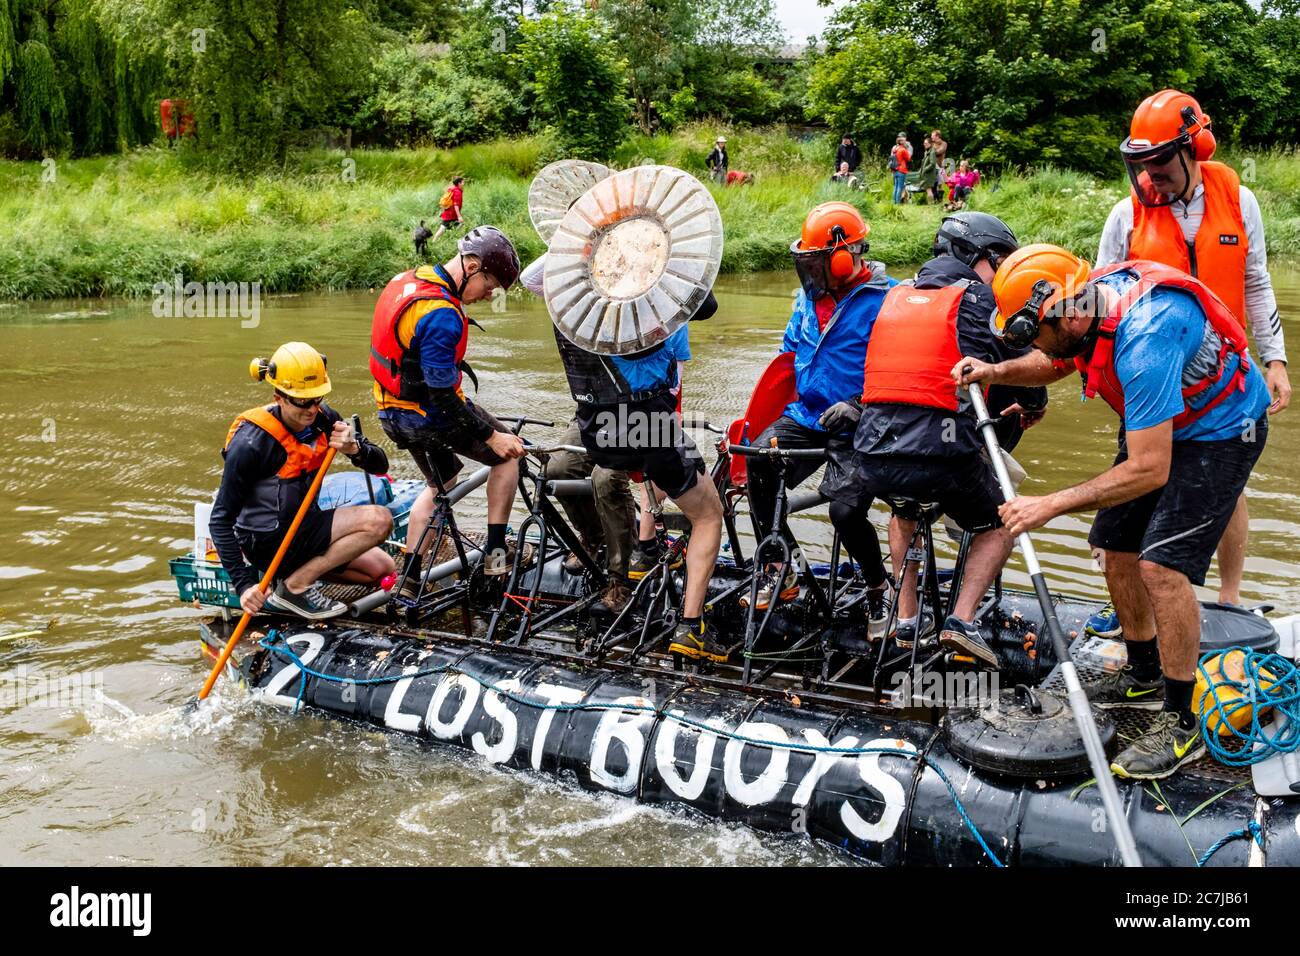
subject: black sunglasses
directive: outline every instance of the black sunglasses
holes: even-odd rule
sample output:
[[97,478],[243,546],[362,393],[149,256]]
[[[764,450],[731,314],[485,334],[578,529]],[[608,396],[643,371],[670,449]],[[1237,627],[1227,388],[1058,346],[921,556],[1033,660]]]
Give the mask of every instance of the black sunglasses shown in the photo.
[[300,399],[278,391],[276,394],[283,398],[290,404],[299,409],[306,410],[319,406],[323,403],[323,397],[317,397],[304,399]]

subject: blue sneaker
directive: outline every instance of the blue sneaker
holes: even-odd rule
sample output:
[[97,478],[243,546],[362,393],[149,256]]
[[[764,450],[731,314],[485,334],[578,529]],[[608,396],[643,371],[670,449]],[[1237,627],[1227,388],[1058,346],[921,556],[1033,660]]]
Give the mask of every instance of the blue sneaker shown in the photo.
[[1112,603],[1108,602],[1103,608],[1091,616],[1085,624],[1084,629],[1085,633],[1102,638],[1117,639],[1121,637],[1122,630],[1118,616]]

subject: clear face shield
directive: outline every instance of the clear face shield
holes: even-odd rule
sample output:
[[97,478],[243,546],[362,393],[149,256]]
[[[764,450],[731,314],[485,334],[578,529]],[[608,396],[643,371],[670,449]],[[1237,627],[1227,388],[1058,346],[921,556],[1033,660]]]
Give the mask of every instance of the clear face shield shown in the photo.
[[865,242],[842,243],[826,248],[807,250],[800,248],[800,241],[796,240],[790,247],[796,273],[807,298],[812,302],[830,293],[837,282],[843,282],[846,277],[834,275],[831,270],[832,256],[838,252],[845,252],[852,256],[853,267],[848,276],[856,275],[860,267],[861,258],[868,250],[869,244]]
[[1189,151],[1181,139],[1144,151],[1137,151],[1127,144],[1122,152],[1127,172],[1135,194],[1143,205],[1149,207],[1162,207],[1187,199],[1192,176],[1188,155]]

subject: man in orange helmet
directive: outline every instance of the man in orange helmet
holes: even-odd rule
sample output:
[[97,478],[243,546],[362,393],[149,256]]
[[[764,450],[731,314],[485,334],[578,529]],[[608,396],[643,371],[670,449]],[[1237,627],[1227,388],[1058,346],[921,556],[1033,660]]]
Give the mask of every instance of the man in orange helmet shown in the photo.
[[[869,226],[858,209],[848,202],[834,201],[815,206],[806,217],[800,237],[790,248],[801,285],[780,351],[793,353],[797,394],[778,419],[753,440],[764,447],[775,438],[781,448],[828,450],[833,469],[840,453],[851,454],[868,337],[887,290],[896,283],[886,275],[884,263],[867,260]],[[863,512],[846,514],[838,525],[845,547],[860,566],[872,593],[873,613],[883,624],[886,583],[874,529]],[[766,460],[753,459],[748,466],[751,511],[760,537],[769,533],[776,498],[775,473]],[[786,484],[792,488],[815,472],[819,462],[800,459],[786,464]],[[798,596],[797,553],[778,585],[782,601]],[[776,569],[770,569],[758,592],[756,609],[765,610],[778,586]]]
[[1090,272],[1088,264],[1059,247],[1039,244],[1023,247],[1004,261],[994,278],[995,322],[1010,346],[1032,343],[1036,350],[1021,358],[992,364],[965,357],[952,369],[957,381],[1044,386],[1077,370],[1083,374],[1085,399],[1099,395],[1122,417],[1119,452],[1112,467],[1092,480],[1043,496],[1019,496],[1001,507],[1001,517],[1012,536],[1029,531],[1061,515],[1098,509],[1088,542],[1104,552],[1106,580],[1122,627],[1128,655],[1126,667],[1085,688],[1095,705],[1158,708],[1163,712],[1111,764],[1120,776],[1149,779],[1166,777],[1205,751],[1191,701],[1200,640],[1200,609],[1192,586],[1203,584],[1212,556],[1268,435],[1269,388],[1249,354],[1245,332],[1234,313],[1201,282],[1170,266],[1141,259]]
[[[1133,115],[1129,134],[1120,147],[1132,185],[1130,196],[1116,204],[1106,221],[1097,255],[1097,268],[1131,259],[1151,260],[1176,267],[1206,283],[1252,333],[1272,399],[1269,415],[1288,407],[1291,395],[1282,327],[1267,265],[1264,230],[1258,200],[1228,165],[1210,161],[1216,146],[1209,118],[1191,95],[1166,89],[1143,100]],[[1218,549],[1220,580],[1219,601],[1239,605],[1248,533],[1247,500],[1243,492]],[[1088,621],[1088,631],[1110,637],[1119,636],[1115,617],[1104,612]]]

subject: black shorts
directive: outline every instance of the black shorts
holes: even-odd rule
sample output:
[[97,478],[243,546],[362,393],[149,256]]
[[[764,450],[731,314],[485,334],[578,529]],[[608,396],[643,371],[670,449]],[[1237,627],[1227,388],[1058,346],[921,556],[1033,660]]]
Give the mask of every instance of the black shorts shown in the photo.
[[[491,449],[485,440],[476,438],[463,430],[447,429],[425,419],[416,428],[408,424],[408,416],[399,417],[380,417],[381,427],[398,448],[408,451],[430,487],[436,487],[435,474],[444,484],[459,474],[463,467],[461,455],[484,465],[494,466],[506,461]],[[467,407],[474,416],[490,425],[496,432],[508,432],[507,428],[490,413],[473,403],[466,402]]]
[[[1215,552],[1249,476],[1266,443],[1268,426],[1267,417],[1259,418],[1250,436],[1217,441],[1174,441],[1167,484],[1134,500],[1098,511],[1088,538],[1091,546],[1110,551],[1138,554],[1139,558],[1182,573],[1195,585],[1202,585]],[[1127,448],[1122,436],[1115,465],[1127,459]]]
[[[920,515],[915,503],[937,505],[941,512],[968,532],[978,533],[1002,526],[998,510],[1003,501],[992,470],[980,454],[950,457],[868,456],[853,452],[856,467],[850,470],[841,463],[833,474],[828,466],[830,482],[824,481],[820,491],[829,498],[860,509],[869,508],[874,500],[884,500],[901,518],[916,519]],[[909,504],[896,503],[896,499],[909,499]]]
[[595,464],[612,470],[641,472],[670,498],[677,499],[691,490],[705,471],[704,459],[693,441],[682,429],[674,396],[668,394],[655,399],[618,406],[579,405],[576,418],[584,447]]
[[[281,579],[291,574],[307,562],[325,553],[331,544],[335,510],[324,510],[313,506],[306,514],[277,571],[277,578]],[[236,537],[245,556],[261,575],[270,565],[289,526],[286,522],[281,529],[270,532],[253,532],[236,529]]]

